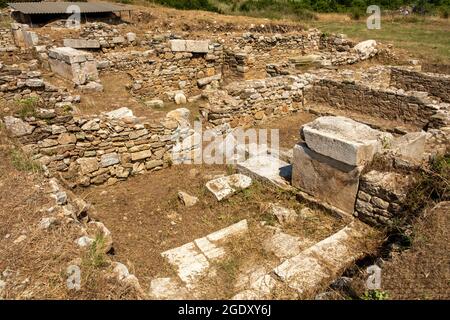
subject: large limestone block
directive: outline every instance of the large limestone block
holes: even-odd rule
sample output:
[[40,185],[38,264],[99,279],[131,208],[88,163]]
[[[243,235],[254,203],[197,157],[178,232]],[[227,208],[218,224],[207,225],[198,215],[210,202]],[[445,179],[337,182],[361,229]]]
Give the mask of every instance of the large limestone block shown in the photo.
[[258,179],[272,183],[278,187],[286,189],[290,187],[289,183],[288,183],[291,179],[292,166],[273,155],[265,154],[260,154],[252,157],[242,162],[238,163],[237,167],[239,171],[250,176],[256,177]]
[[34,128],[34,127],[30,125],[26,122],[21,119],[10,116],[5,116],[4,121],[5,126],[10,133],[13,137],[19,137],[31,134],[33,132]]
[[376,53],[377,51],[376,46],[377,48],[377,42],[374,40],[365,40],[367,41],[363,41],[355,45],[353,49],[360,54],[363,58],[367,58],[372,55]]
[[28,48],[32,47],[38,44],[39,40],[38,36],[35,32],[29,31],[23,31],[23,35],[25,47]]
[[209,49],[209,40],[185,40],[176,39],[172,40],[169,40],[170,47],[172,52],[183,52],[204,53],[208,53]]
[[423,132],[414,132],[406,134],[394,140],[390,148],[395,154],[401,158],[414,162],[420,163],[424,158],[425,146],[427,133]]
[[327,203],[350,214],[353,213],[358,187],[361,167],[352,166],[321,155],[311,150],[304,144],[299,144],[294,147],[293,155],[292,185],[315,197],[316,199]]
[[325,116],[317,119],[303,126],[303,132],[306,144],[311,149],[318,153],[353,166],[357,166],[365,164],[369,162],[373,159],[374,154],[382,150],[383,146],[387,146],[392,139],[392,135],[373,129],[366,125],[345,117],[337,116]]
[[209,40],[186,40],[186,51],[196,53],[208,53],[209,49]]
[[170,48],[171,46],[171,51],[176,52],[182,52],[186,51],[186,40],[175,39],[173,40],[169,40]]
[[91,54],[73,48],[67,47],[57,47],[59,48],[54,48],[49,50],[49,57],[56,59],[61,60],[69,64],[85,62],[87,60],[91,60],[93,59]]
[[86,82],[93,81],[98,79],[98,74],[97,65],[91,54],[82,51],[67,47],[61,47],[49,50],[49,62],[51,70],[62,77],[70,80],[79,85],[85,84]]

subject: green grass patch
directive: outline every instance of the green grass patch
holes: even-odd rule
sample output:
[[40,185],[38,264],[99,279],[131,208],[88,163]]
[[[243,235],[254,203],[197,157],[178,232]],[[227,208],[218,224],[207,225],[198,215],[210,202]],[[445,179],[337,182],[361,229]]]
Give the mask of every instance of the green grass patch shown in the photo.
[[91,245],[90,244],[89,250],[84,258],[84,264],[90,266],[90,267],[99,268],[104,267],[108,265],[106,254],[104,253],[105,245],[105,239],[103,235],[97,235],[95,239]]
[[383,291],[379,290],[369,290],[365,292],[361,298],[363,300],[387,300],[389,297],[387,293]]
[[13,149],[11,152],[11,160],[12,164],[17,170],[30,172],[39,173],[43,171],[43,167],[40,163],[33,160],[23,152],[21,150],[17,149]]
[[397,48],[406,50],[419,58],[425,59],[429,62],[433,61],[444,63],[450,63],[450,24],[444,20],[433,20],[422,17],[400,17],[392,19],[384,19],[382,14],[381,29],[368,30],[366,25],[365,14],[362,19],[358,21],[310,21],[309,26],[317,28],[324,32],[333,33],[343,33],[356,40],[374,39],[383,43],[392,43]]
[[406,200],[407,212],[417,213],[420,212],[425,206],[431,203],[450,200],[450,154],[436,157],[430,161],[429,168],[422,170],[415,185],[408,193]]
[[19,100],[15,103],[17,104],[19,108],[18,113],[19,117],[24,118],[29,117],[33,117],[36,115],[36,111],[39,105],[39,98],[35,97],[28,97],[30,98],[22,99]]

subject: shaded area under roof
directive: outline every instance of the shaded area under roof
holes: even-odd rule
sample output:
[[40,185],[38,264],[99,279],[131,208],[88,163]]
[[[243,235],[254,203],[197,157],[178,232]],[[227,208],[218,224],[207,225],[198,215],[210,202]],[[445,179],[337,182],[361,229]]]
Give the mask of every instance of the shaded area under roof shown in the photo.
[[134,10],[130,7],[116,4],[100,2],[18,2],[16,3],[8,3],[8,6],[17,11],[19,11],[25,14],[69,14],[73,13],[73,10],[66,11],[71,6],[78,6],[80,9],[80,13],[99,13],[114,12],[129,11]]

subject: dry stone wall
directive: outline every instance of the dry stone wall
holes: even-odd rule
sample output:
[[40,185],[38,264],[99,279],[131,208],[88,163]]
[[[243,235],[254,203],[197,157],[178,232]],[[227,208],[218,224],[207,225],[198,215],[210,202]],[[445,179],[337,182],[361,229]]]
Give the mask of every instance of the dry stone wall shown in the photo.
[[321,103],[326,104],[340,110],[349,110],[371,115],[383,119],[394,120],[414,125],[419,128],[423,128],[433,122],[432,116],[435,115],[439,107],[432,104],[426,97],[398,93],[397,91],[391,90],[380,90],[357,84],[351,81],[337,81],[330,79],[321,79],[305,91],[305,101],[310,104],[315,103]]
[[300,110],[303,105],[303,89],[309,82],[308,77],[287,76],[283,77],[277,77],[258,80],[250,80],[233,83],[226,87],[224,91],[218,91],[204,92],[203,96],[207,98],[208,103],[201,111],[207,122],[213,125],[220,125],[228,123],[233,127],[240,126],[247,126],[263,120],[269,117],[286,114]]
[[450,64],[427,63],[422,63],[421,67],[421,71],[423,72],[436,73],[441,74],[445,74],[450,75]]
[[190,133],[189,126],[184,115],[177,111],[169,113],[163,121],[155,124],[143,123],[137,118],[130,116],[126,113],[121,115],[122,110],[98,116],[76,116],[61,109],[52,110],[41,110],[33,116],[22,118],[9,116],[4,119],[5,124],[11,135],[16,137],[23,145],[25,150],[36,160],[43,164],[52,172],[60,172],[64,178],[73,186],[88,186],[92,184],[114,183],[136,174],[160,169],[169,165],[171,161],[171,149],[176,142],[176,137],[183,137]]
[[23,70],[15,66],[9,66],[0,64],[0,101],[3,101],[7,103],[14,103],[24,99],[35,97],[41,103],[51,107],[66,106],[71,106],[73,102],[79,102],[80,97],[70,95],[66,89],[56,87],[44,81],[40,71],[28,70]]
[[372,225],[378,225],[387,226],[391,225],[397,220],[403,217],[400,215],[404,212],[404,203],[409,186],[413,183],[413,179],[409,176],[404,174],[393,172],[381,172],[373,170],[360,177],[360,182],[355,209],[355,214],[360,219]]
[[422,91],[430,93],[432,95],[441,99],[445,102],[450,102],[450,75],[417,72],[412,70],[396,68],[392,68],[391,73],[391,86],[409,91]]
[[185,51],[172,51],[171,47],[166,43],[156,46],[155,50],[154,61],[146,64],[131,74],[134,81],[132,88],[132,93],[142,96],[146,96],[173,99],[174,92],[178,91],[182,91],[189,96],[200,94],[200,88],[203,88],[216,80],[216,86],[221,78],[223,47],[218,43],[209,44],[208,49],[208,53]]
[[11,52],[16,50],[17,48],[15,45],[14,40],[12,36],[11,30],[8,28],[0,28],[0,52]]

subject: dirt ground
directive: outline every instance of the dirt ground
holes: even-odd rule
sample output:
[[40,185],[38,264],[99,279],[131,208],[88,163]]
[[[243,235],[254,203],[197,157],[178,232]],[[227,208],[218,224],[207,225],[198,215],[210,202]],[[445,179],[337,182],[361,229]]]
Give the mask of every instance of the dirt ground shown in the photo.
[[[79,191],[80,195],[94,205],[99,213],[99,219],[106,224],[114,236],[114,255],[121,261],[126,261],[130,268],[144,284],[158,276],[166,276],[172,270],[159,254],[164,251],[187,243],[244,219],[248,219],[250,225],[256,225],[263,221],[274,223],[273,215],[267,213],[267,203],[272,202],[300,211],[303,205],[296,200],[293,194],[274,189],[254,181],[252,186],[219,203],[205,187],[204,183],[218,175],[234,172],[231,167],[217,166],[203,166],[175,165],[169,168],[147,175],[138,176],[110,187],[102,186]],[[314,210],[314,216],[288,230],[295,235],[316,240],[321,240],[335,232],[342,226],[342,222],[318,210]],[[184,191],[200,199],[199,203],[192,207],[185,207],[178,198],[177,191]]]
[[[76,259],[85,259],[87,253],[80,250],[73,241],[80,236],[79,229],[75,223],[58,223],[53,227],[46,230],[39,229],[38,225],[41,219],[50,215],[46,210],[54,205],[54,200],[47,195],[48,188],[41,173],[35,169],[28,168],[23,156],[18,154],[18,149],[14,147],[12,141],[6,138],[4,130],[0,127],[0,200],[1,204],[0,209],[0,280],[5,281],[6,285],[4,292],[4,299],[136,299],[137,295],[133,290],[120,284],[114,279],[104,278],[108,271],[108,265],[94,267],[88,264],[83,264],[81,271],[81,290],[76,292],[67,289],[66,282],[67,276],[66,271],[69,264]],[[20,238],[24,239],[18,242]]]
[[450,299],[450,239],[449,235],[450,225],[450,203],[446,202],[439,210],[428,210],[425,214],[414,226],[414,231],[412,237],[413,243],[411,248],[400,253],[394,254],[392,261],[385,263],[382,268],[382,287],[388,294],[390,299]]
[[279,144],[281,148],[285,148],[290,149],[294,147],[300,140],[300,130],[301,126],[316,119],[318,117],[315,115],[304,111],[300,111],[292,115],[286,116],[276,119],[267,121],[267,122],[257,126],[257,128],[266,129],[279,129]]

